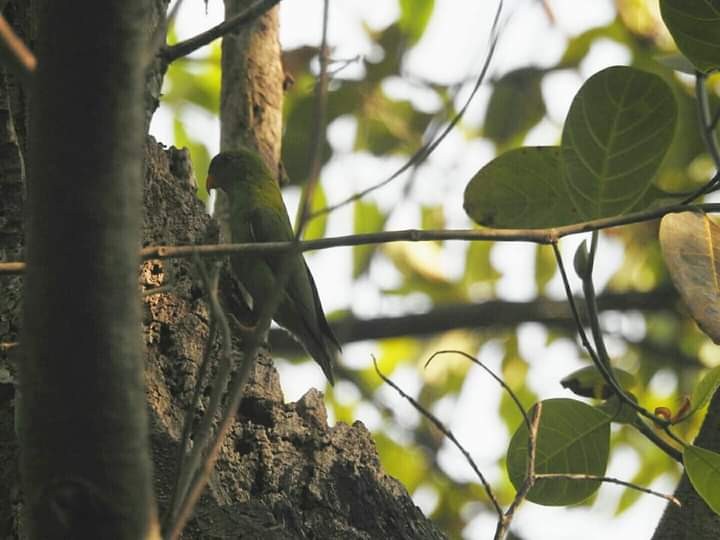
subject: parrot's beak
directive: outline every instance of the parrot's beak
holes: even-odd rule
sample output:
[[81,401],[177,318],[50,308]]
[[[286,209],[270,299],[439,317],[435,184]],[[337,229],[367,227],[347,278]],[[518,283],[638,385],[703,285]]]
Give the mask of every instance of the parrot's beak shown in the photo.
[[216,189],[213,176],[209,175],[208,175],[206,179],[206,190],[209,194],[211,189]]

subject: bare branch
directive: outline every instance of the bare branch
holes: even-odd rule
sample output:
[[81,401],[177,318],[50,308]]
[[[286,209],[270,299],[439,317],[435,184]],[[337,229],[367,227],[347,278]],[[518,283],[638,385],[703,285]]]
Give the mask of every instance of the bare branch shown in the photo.
[[22,78],[26,81],[30,80],[37,66],[37,60],[32,52],[14,31],[5,18],[0,13],[0,57],[3,63],[14,73]]
[[327,38],[329,15],[329,0],[324,0],[323,14],[322,35],[319,53],[320,69],[318,83],[315,88],[315,108],[314,115],[315,123],[312,141],[310,146],[311,164],[305,188],[302,193],[297,213],[295,238],[299,240],[302,236],[303,229],[309,220],[309,212],[314,192],[319,181],[322,164],[322,153],[326,132],[328,72],[328,49]]
[[389,177],[374,185],[351,196],[343,201],[320,210],[312,214],[311,219],[328,213],[362,198],[372,192],[388,184],[405,172],[428,158],[432,153],[461,120],[469,107],[486,76],[499,39],[499,24],[504,4],[503,0],[500,0],[492,24],[489,50],[471,93],[462,107],[436,139],[430,141],[422,146],[411,156],[409,160]]
[[253,23],[254,21],[280,2],[280,0],[258,0],[244,11],[206,31],[198,35],[178,43],[171,46],[167,46],[161,53],[166,63],[168,64],[191,53],[230,32]]
[[528,460],[525,480],[513,499],[507,510],[497,523],[494,540],[505,540],[509,531],[509,527],[519,506],[523,502],[534,485],[536,477],[535,470],[537,447],[537,441],[540,421],[542,413],[543,403],[541,401],[536,403],[532,410],[532,419],[529,426],[528,435]]
[[442,422],[413,398],[407,394],[381,372],[377,365],[376,357],[372,356],[374,368],[379,377],[405,399],[426,418],[454,444],[463,455],[483,485],[486,493],[499,517],[502,517],[503,511],[489,483],[480,470],[469,453],[456,438],[450,429],[444,426]]
[[[619,399],[660,427],[667,428],[669,422],[650,413],[628,397],[611,374],[609,368],[609,358],[601,360],[589,341],[580,317],[579,311],[570,287],[569,281],[562,258],[556,243],[553,243],[553,248],[557,264],[561,275],[567,298],[571,308],[578,332],[582,343],[594,364],[617,395]],[[659,448],[678,462],[682,464],[682,456],[678,450],[662,439],[638,417],[638,423],[633,425]],[[586,298],[588,302],[588,312],[595,313],[594,317],[595,323],[593,327],[598,326],[593,332],[600,332],[597,319],[597,304],[592,285],[590,285],[590,298]],[[583,286],[587,296],[588,290],[586,279],[592,280],[591,276],[583,276]]]
[[674,496],[654,491],[632,483],[611,477],[591,475],[581,474],[559,473],[543,473],[535,475],[536,480],[549,479],[560,479],[601,481],[601,482],[618,484],[648,494],[662,498],[679,507],[682,506],[681,502]]
[[497,375],[489,368],[477,358],[461,350],[440,350],[432,354],[425,364],[425,368],[427,368],[434,358],[440,355],[449,354],[457,354],[464,357],[480,367],[494,379],[508,394],[516,405],[516,407],[522,416],[529,431],[532,430],[531,420],[527,415],[523,406],[516,394],[502,378]]
[[[323,250],[333,247],[379,244],[404,241],[409,242],[460,240],[477,241],[527,242],[547,245],[552,244],[562,237],[657,219],[667,214],[687,211],[720,212],[720,203],[706,203],[691,205],[674,205],[663,208],[632,213],[626,215],[603,218],[555,228],[537,229],[463,229],[427,230],[411,229],[331,237],[316,240],[296,242],[276,242],[174,246],[149,246],[139,250],[143,260],[177,258],[187,258],[197,254],[203,256],[219,256],[242,252],[251,253],[261,253]],[[0,263],[0,275],[13,275],[22,274],[25,270],[25,263],[18,261]]]

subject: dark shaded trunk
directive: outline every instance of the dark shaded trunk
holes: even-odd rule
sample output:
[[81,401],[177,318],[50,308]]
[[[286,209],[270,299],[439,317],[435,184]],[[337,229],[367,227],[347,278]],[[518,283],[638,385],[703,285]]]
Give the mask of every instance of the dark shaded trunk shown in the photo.
[[[720,518],[700,497],[691,486],[687,474],[683,474],[680,482],[674,493],[675,497],[683,504],[680,508],[669,503],[652,538],[654,540],[709,540],[718,538],[720,534]],[[716,392],[711,402],[699,433],[693,444],[706,449],[720,452],[720,393]]]
[[30,538],[145,538],[154,516],[143,382],[137,269],[142,214],[141,197],[142,174],[144,57],[147,42],[145,3],[141,0],[103,2],[83,1],[71,5],[50,1],[40,4],[37,54],[39,65],[33,84],[30,130],[25,295],[20,372],[19,435],[27,533]]

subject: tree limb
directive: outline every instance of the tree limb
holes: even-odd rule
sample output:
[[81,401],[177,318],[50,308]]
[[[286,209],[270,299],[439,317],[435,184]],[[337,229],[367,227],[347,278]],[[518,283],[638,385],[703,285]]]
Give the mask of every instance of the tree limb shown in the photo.
[[187,55],[221,37],[228,33],[250,24],[280,2],[280,0],[258,0],[244,11],[206,31],[193,37],[170,46],[165,47],[161,54],[167,64]]

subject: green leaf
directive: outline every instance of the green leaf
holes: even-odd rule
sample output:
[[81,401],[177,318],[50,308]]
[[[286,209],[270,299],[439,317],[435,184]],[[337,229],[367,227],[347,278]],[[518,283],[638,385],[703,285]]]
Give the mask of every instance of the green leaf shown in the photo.
[[[606,382],[602,374],[594,364],[577,370],[569,374],[560,381],[562,386],[581,396],[586,397],[600,399],[606,399],[613,395],[613,389]],[[635,377],[631,374],[623,370],[616,368],[611,368],[616,380],[623,388],[628,389],[632,388],[636,383]]]
[[664,54],[655,57],[655,60],[673,70],[690,75],[695,75],[696,69],[695,67],[687,57],[678,53],[674,53],[672,54]]
[[185,147],[189,149],[192,160],[193,168],[198,184],[197,197],[203,201],[207,200],[208,195],[205,186],[206,179],[210,158],[208,150],[204,143],[193,139],[189,135],[183,123],[176,117],[173,122],[174,140],[177,147],[181,148]]
[[409,154],[422,144],[422,136],[433,115],[416,110],[410,101],[391,99],[383,93],[382,89],[378,87],[375,92],[366,96],[364,100],[362,114],[357,117],[357,128],[355,144],[355,150],[366,150],[375,155],[382,156],[393,153],[404,153]]
[[[309,240],[318,239],[324,237],[326,229],[328,217],[327,213],[310,220],[304,232],[304,239]],[[319,182],[314,189],[312,202],[310,206],[310,214],[327,206],[327,201],[324,190],[321,184]]]
[[463,281],[466,287],[472,287],[479,283],[491,285],[497,282],[502,275],[492,264],[491,256],[491,252],[493,244],[490,242],[470,242],[466,253],[465,270]]
[[671,89],[659,76],[627,67],[610,67],[592,76],[582,87],[573,100],[563,131],[561,161],[564,179],[575,206],[583,218],[592,219],[622,214],[630,210],[643,196],[648,189],[672,140],[677,117],[677,107]]
[[[360,234],[381,231],[384,225],[386,217],[375,203],[359,200],[354,203],[354,225],[353,230],[354,234]],[[377,249],[377,245],[361,245],[353,247],[353,253],[353,277],[354,279],[365,273],[368,269],[372,256]]]
[[219,42],[210,46],[210,53],[206,59],[192,62],[185,61],[173,62],[168,69],[167,78],[167,85],[163,90],[162,101],[166,104],[176,107],[190,102],[213,114],[217,114],[219,110],[221,74],[220,63],[220,47]]
[[424,453],[411,445],[403,445],[399,444],[383,433],[377,432],[372,435],[374,440],[384,467],[388,473],[394,477],[399,479],[408,490],[413,491],[427,478],[428,463]]
[[579,35],[570,37],[567,42],[567,46],[559,65],[566,68],[577,67],[588,54],[595,43],[605,38],[626,46],[632,43],[628,43],[633,39],[629,34],[627,28],[618,17],[611,24],[601,27],[597,27],[589,29]]
[[[579,401],[568,399],[549,399],[543,401],[537,440],[535,473],[578,474],[601,476],[605,474],[609,455],[610,419],[605,413]],[[600,485],[599,480],[553,479],[538,479],[528,494],[528,500],[547,506],[562,506],[579,503],[594,493]],[[519,489],[524,483],[527,471],[529,434],[524,421],[513,436],[507,454],[508,474],[515,488]]]
[[542,78],[546,72],[537,68],[522,68],[507,73],[495,82],[486,113],[484,122],[483,135],[500,146],[513,142],[520,142],[531,128],[541,121],[545,115],[546,109],[541,90]]
[[[615,394],[608,399],[600,404],[596,408],[609,416],[612,422],[623,424],[633,424],[638,421],[638,417],[636,409],[626,403],[621,401]],[[633,395],[629,395],[636,401]]]
[[540,228],[560,226],[576,222],[580,220],[577,212],[573,206],[561,177],[561,170],[559,161],[560,151],[559,147],[524,147],[511,150],[499,156],[486,165],[471,179],[466,188],[464,196],[464,209],[469,216],[480,225],[499,228]]
[[683,212],[664,216],[660,224],[659,237],[664,259],[674,284],[693,317],[700,327],[717,345],[720,341],[720,227],[704,214],[693,212]]
[[660,0],[661,15],[681,52],[692,61],[699,70],[705,72],[720,67],[720,27],[718,23],[720,19],[720,0]]
[[406,33],[411,43],[417,42],[422,36],[433,12],[435,0],[399,0],[401,14],[398,23],[401,29]]
[[683,460],[687,474],[695,490],[700,496],[716,514],[720,514],[720,491],[717,487],[720,482],[720,454],[692,445],[687,445],[683,452]]
[[713,396],[720,386],[720,366],[716,366],[705,374],[693,390],[690,400],[690,408],[688,412],[680,418],[682,420],[688,418],[704,406]]
[[548,284],[556,274],[557,266],[554,252],[551,246],[538,244],[536,247],[535,260],[535,279],[538,290],[540,294],[544,294]]

